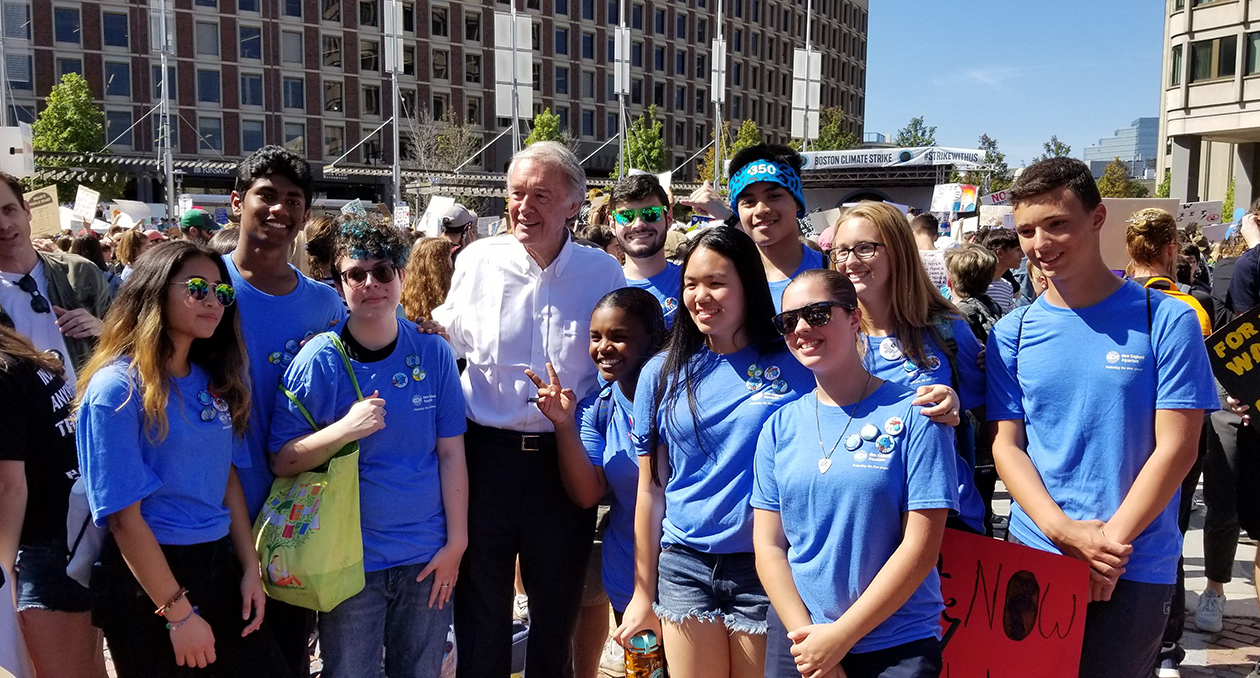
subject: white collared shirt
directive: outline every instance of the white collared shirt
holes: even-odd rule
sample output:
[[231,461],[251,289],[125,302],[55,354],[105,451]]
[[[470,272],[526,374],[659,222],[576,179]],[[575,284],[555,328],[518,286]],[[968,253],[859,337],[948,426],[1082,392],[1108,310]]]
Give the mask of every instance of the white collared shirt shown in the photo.
[[607,293],[626,285],[618,260],[600,250],[567,241],[552,264],[543,270],[514,237],[507,235],[475,241],[459,254],[447,300],[431,316],[446,327],[454,350],[467,358],[467,367],[461,378],[469,419],[484,426],[523,432],[553,432],[551,423],[528,398],[537,396],[537,389],[523,372],[528,368],[547,380],[546,362],[553,363],[563,387],[572,389],[580,399],[595,389],[598,373],[588,351],[591,314],[597,302]]

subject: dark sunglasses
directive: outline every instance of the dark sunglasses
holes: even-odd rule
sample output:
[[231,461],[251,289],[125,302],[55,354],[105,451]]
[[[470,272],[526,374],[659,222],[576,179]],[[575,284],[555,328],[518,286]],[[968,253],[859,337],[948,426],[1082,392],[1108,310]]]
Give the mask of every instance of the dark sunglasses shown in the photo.
[[799,320],[803,318],[809,326],[815,328],[824,326],[831,320],[831,307],[841,307],[851,312],[855,309],[848,305],[833,301],[824,301],[809,304],[800,308],[780,313],[772,318],[772,323],[776,331],[782,335],[786,335],[794,331],[798,324]]
[[51,312],[51,306],[49,302],[40,292],[36,281],[30,274],[26,274],[19,280],[17,284],[20,289],[32,296],[30,304],[32,310],[36,313],[43,314]]
[[382,263],[369,270],[357,267],[339,272],[340,278],[354,288],[362,288],[366,283],[369,275],[380,284],[388,284],[396,278],[397,267],[389,263]]
[[854,254],[859,260],[867,260],[873,257],[880,247],[887,247],[884,243],[864,241],[857,244],[852,248],[838,247],[832,248],[828,253],[830,260],[834,263],[844,263],[847,259],[850,253]]
[[171,282],[170,286],[185,286],[188,296],[196,301],[202,301],[206,299],[212,288],[216,299],[221,306],[226,307],[234,303],[235,295],[234,288],[229,283],[222,283],[212,284],[204,278],[192,277],[185,281]]
[[665,216],[666,208],[662,206],[650,206],[636,209],[626,208],[616,210],[613,214],[614,219],[618,225],[627,226],[633,224],[637,219],[641,217],[645,223],[657,223]]

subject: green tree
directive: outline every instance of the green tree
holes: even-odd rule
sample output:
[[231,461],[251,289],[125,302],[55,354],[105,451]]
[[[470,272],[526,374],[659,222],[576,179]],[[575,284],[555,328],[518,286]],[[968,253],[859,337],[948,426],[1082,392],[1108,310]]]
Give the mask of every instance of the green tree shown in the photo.
[[1140,182],[1130,177],[1128,166],[1118,158],[1107,165],[1102,176],[1097,182],[1100,195],[1106,198],[1131,198],[1146,197],[1149,192]]
[[1166,198],[1170,197],[1171,187],[1171,174],[1170,170],[1166,169],[1163,178],[1157,187],[1155,197],[1160,198]]
[[632,123],[626,138],[626,157],[629,167],[619,168],[616,177],[625,176],[630,168],[638,169],[652,173],[660,173],[669,169],[662,132],[663,124],[656,116],[656,107],[652,105]]
[[[983,164],[987,170],[988,180],[988,193],[1009,189],[1013,181],[1013,173],[1006,162],[1004,154],[998,150],[998,142],[986,134],[982,134],[978,141],[978,148],[984,152]],[[962,183],[982,187],[986,171],[972,170],[962,173],[954,172],[951,176],[951,183]]]
[[[715,149],[711,143],[702,158],[697,164],[697,181],[713,180],[715,167]],[[729,158],[731,154],[730,148],[731,140],[730,124],[728,120],[722,123],[722,143],[724,154]]]
[[758,125],[752,119],[744,119],[741,124],[729,146],[729,157],[733,157],[733,155],[744,149],[763,143],[764,137]]
[[932,146],[936,144],[935,134],[937,126],[926,126],[923,115],[914,118],[895,135],[893,142],[897,147],[921,147]]
[[[32,126],[32,143],[35,150],[71,153],[109,154],[104,136],[104,113],[92,100],[92,96],[86,80],[76,73],[66,73],[59,84],[53,86],[48,95],[45,108],[40,112]],[[100,179],[94,178],[110,170],[104,168],[97,173],[91,161],[81,158],[43,157],[38,161],[42,167],[83,167],[85,180],[40,181],[37,174],[31,188],[37,188],[56,183],[60,199],[73,202],[79,184],[98,190],[102,200],[111,200],[121,196],[125,187],[125,179]]]
[[1231,177],[1222,205],[1222,219],[1232,219],[1232,215],[1234,210],[1235,196],[1235,180]]
[[1071,147],[1057,139],[1057,135],[1052,135],[1051,139],[1043,144],[1043,154],[1034,158],[1033,163],[1055,157],[1065,157],[1071,155]]
[[824,107],[820,112],[820,124],[818,137],[810,146],[811,150],[841,150],[855,148],[859,145],[855,135],[844,130],[843,123],[843,111],[840,106]]
[[549,107],[535,116],[531,125],[531,132],[525,140],[525,145],[527,146],[539,141],[555,141],[564,143],[564,136],[560,129],[559,117],[551,112]]

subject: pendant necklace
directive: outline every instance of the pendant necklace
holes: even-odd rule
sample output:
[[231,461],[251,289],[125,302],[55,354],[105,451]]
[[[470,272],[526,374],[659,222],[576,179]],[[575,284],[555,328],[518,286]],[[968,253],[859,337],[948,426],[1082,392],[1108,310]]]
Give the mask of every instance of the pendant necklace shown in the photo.
[[844,439],[848,429],[852,422],[860,405],[865,399],[873,374],[868,373],[868,378],[861,396],[851,412],[841,433],[836,442],[828,452],[825,448],[821,431],[820,417],[818,413],[818,396],[815,392],[815,415],[820,449],[822,456],[818,462],[818,469],[823,475],[828,471],[832,464],[831,458],[835,450]]

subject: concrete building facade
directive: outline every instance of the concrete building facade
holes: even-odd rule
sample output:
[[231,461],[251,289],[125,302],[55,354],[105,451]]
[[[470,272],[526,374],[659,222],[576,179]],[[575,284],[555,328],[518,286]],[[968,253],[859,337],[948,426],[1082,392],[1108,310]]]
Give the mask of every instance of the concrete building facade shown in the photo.
[[[388,120],[394,113],[389,76],[384,72],[382,0],[174,0],[176,54],[169,65],[176,159],[234,161],[265,144],[280,143],[306,155],[317,167],[337,159],[364,139],[340,164],[387,167],[392,161]],[[32,121],[52,86],[67,72],[82,73],[104,115],[113,154],[153,156],[157,149],[160,70],[157,54],[150,51],[150,3],[136,0],[3,0],[6,69],[11,90],[9,120]],[[511,122],[495,109],[494,12],[509,10],[508,0],[416,0],[403,3],[404,56],[400,98],[404,124],[452,111],[475,126],[487,144]],[[714,37],[718,0],[626,0],[632,63],[629,115],[635,116],[655,104],[675,167],[710,141],[714,119],[710,95],[710,41]],[[617,98],[612,94],[612,45],[621,0],[516,0],[518,10],[532,19],[534,113],[549,107],[575,139],[580,153],[591,153],[619,130]],[[769,141],[789,141],[793,48],[804,46],[806,11],[804,0],[723,0],[728,57],[725,120],[758,122]],[[812,44],[823,53],[822,106],[843,106],[845,128],[860,137],[863,130],[868,0],[813,0]],[[502,171],[511,152],[509,133],[467,167],[472,170]],[[192,172],[183,178],[186,190],[211,191],[229,187],[230,177]],[[586,162],[592,176],[615,167],[615,142]],[[320,182],[328,197],[349,197],[364,181],[339,186],[335,180]],[[159,187],[137,188],[142,198],[157,198]],[[680,171],[678,180],[694,176],[694,163]]]
[[1101,139],[1097,144],[1086,147],[1083,153],[1083,159],[1090,167],[1096,177],[1101,176],[1106,166],[1118,158],[1129,167],[1130,176],[1139,179],[1153,179],[1158,159],[1159,137],[1159,117],[1144,117],[1135,120],[1127,127],[1116,130],[1113,136]]

